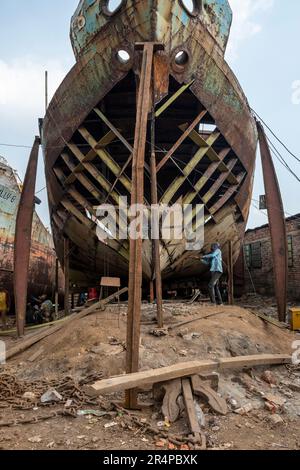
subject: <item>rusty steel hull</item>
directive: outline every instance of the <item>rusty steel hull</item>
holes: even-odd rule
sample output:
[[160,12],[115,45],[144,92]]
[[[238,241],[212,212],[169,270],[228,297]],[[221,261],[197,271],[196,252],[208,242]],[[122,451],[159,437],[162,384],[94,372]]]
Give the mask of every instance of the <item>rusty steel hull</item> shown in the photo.
[[[16,178],[15,172],[4,162],[0,162],[0,286],[6,289],[11,295],[13,300],[14,255],[15,230],[17,213],[20,196],[20,186]],[[43,225],[35,211],[33,216],[32,237],[32,244],[30,254],[29,277],[28,291],[29,295],[39,296],[45,293],[52,297],[55,278],[55,255],[52,237]]]
[[[97,238],[95,225],[86,212],[92,213],[94,206],[104,201],[116,204],[116,196],[131,195],[131,179],[130,146],[133,142],[136,116],[136,99],[142,56],[134,50],[137,42],[156,42],[163,45],[165,51],[155,54],[154,65],[155,111],[173,95],[179,95],[156,119],[156,156],[159,170],[157,176],[159,201],[171,205],[182,197],[187,203],[203,202],[205,206],[205,249],[216,240],[225,248],[228,240],[232,241],[234,261],[238,258],[249,213],[254,173],[257,142],[257,131],[247,100],[235,76],[223,58],[230,27],[230,15],[226,15],[227,1],[208,2],[210,8],[219,8],[223,12],[219,19],[215,9],[210,20],[197,13],[189,16],[180,1],[127,0],[123,2],[121,8],[113,15],[105,14],[104,1],[81,2],[72,20],[71,36],[77,62],[57,91],[44,119],[41,134],[54,240],[59,258],[63,259],[62,235],[69,237],[76,252],[70,258],[70,267],[74,282],[94,284],[105,271],[124,278],[128,276],[129,248],[127,243],[103,243]],[[206,270],[184,248],[184,243],[161,242],[161,268],[163,279],[197,276]],[[143,274],[145,279],[153,278],[151,241],[143,243]],[[145,199],[151,201],[151,188],[146,164],[150,167],[151,153],[146,151],[145,180]],[[126,50],[130,57],[128,62],[120,62],[117,57],[118,50]],[[176,63],[175,58],[179,51],[185,52],[187,59],[184,64]],[[198,115],[204,130],[190,133]],[[175,159],[162,160],[175,145]],[[97,10],[97,24],[90,21],[94,6]],[[188,133],[176,148],[176,143],[187,129]],[[205,130],[208,125],[215,126],[212,131]],[[76,32],[76,26],[80,23],[82,28]]]

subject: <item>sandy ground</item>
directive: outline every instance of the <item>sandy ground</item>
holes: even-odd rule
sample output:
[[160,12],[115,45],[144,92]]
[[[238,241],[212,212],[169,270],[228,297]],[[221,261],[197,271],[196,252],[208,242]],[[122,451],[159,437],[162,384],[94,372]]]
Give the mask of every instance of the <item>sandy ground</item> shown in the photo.
[[[0,378],[7,374],[15,379],[20,387],[19,393],[36,392],[35,400],[22,403],[0,399],[0,449],[143,449],[168,448],[169,442],[156,437],[145,429],[148,424],[157,429],[157,423],[162,420],[160,409],[161,403],[154,402],[154,406],[134,414],[140,425],[112,406],[111,402],[124,399],[122,394],[105,397],[92,405],[83,404],[75,410],[106,410],[107,416],[96,416],[58,417],[31,424],[19,424],[19,421],[45,416],[56,411],[62,411],[68,396],[66,392],[61,403],[45,407],[40,404],[41,381],[46,392],[48,382],[62,383],[67,377],[71,377],[77,382],[90,375],[102,373],[104,378],[124,373],[125,360],[126,316],[127,307],[123,305],[118,319],[118,306],[111,306],[103,313],[99,312],[76,322],[47,338],[2,367]],[[300,336],[264,322],[242,307],[214,307],[199,303],[192,306],[185,304],[165,304],[166,324],[174,326],[178,323],[196,319],[191,323],[171,330],[167,336],[155,337],[151,333],[155,325],[155,306],[144,304],[143,309],[141,333],[140,366],[142,370],[166,366],[195,359],[215,358],[268,353],[292,353],[292,343]],[[300,449],[300,368],[274,367],[245,372],[233,371],[220,377],[219,393],[228,401],[230,412],[226,417],[217,416],[204,404],[199,402],[206,416],[205,432],[210,449]],[[184,412],[179,421],[164,431],[178,435],[188,433],[186,416]],[[279,399],[280,405],[271,410],[267,408],[263,394],[272,394]],[[261,376],[266,369],[271,370],[275,384],[266,383]],[[237,415],[233,409],[250,405],[252,409],[244,416]],[[141,399],[148,402],[153,399],[150,391],[142,395]],[[2,423],[18,420],[16,425],[4,427]],[[275,425],[274,416],[280,416],[280,422]],[[7,344],[13,344],[15,340],[6,338]]]

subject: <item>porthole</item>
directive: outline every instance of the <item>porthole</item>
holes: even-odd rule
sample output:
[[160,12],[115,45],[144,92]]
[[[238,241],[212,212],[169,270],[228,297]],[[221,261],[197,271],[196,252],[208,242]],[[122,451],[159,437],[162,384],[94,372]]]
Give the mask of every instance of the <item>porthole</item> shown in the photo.
[[103,11],[106,15],[110,16],[114,15],[117,11],[119,11],[122,6],[123,2],[123,0],[108,0],[104,6],[103,7]]
[[125,50],[119,50],[117,53],[117,57],[118,61],[122,64],[128,64],[131,58],[129,53]]
[[86,23],[86,20],[84,16],[82,15],[81,15],[77,17],[77,26],[79,30],[83,29]]
[[201,4],[201,0],[180,0],[181,3],[183,7],[188,14],[192,16],[196,16],[199,13]]
[[177,52],[174,60],[176,65],[181,66],[185,66],[187,63],[189,59],[188,53],[186,51],[180,50],[182,51]]

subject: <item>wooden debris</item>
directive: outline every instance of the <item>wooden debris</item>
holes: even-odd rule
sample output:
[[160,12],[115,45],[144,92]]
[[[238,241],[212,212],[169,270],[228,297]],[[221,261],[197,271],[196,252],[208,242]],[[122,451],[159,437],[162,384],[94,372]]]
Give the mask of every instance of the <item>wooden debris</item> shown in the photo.
[[245,308],[252,314],[266,322],[271,324],[281,329],[290,329],[290,327],[287,323],[281,322],[276,319],[270,317],[266,315],[256,311],[252,310],[253,307],[251,306],[243,306],[243,308]]
[[44,351],[44,347],[41,347],[29,358],[28,359],[29,362],[34,362],[42,355]]
[[177,379],[162,385],[164,390],[165,390],[165,394],[163,402],[162,411],[163,416],[168,419],[170,423],[174,423],[178,419],[180,412],[180,408],[177,403],[178,398],[182,393],[182,385],[180,379]]
[[212,408],[212,410],[221,415],[225,416],[228,412],[228,407],[226,401],[216,393],[213,389],[200,379],[198,375],[191,376],[192,386],[194,394],[200,397]]
[[206,360],[181,363],[158,369],[153,369],[102,380],[92,385],[85,387],[86,393],[91,396],[98,396],[102,394],[123,391],[170,380],[182,377],[187,377],[201,373],[227,370],[231,368],[234,369],[242,369],[245,367],[251,367],[267,365],[291,364],[291,356],[287,355],[281,355],[266,354],[259,355],[230,358],[215,360]]
[[184,401],[190,429],[192,433],[196,443],[201,444],[201,448],[204,449],[206,448],[206,439],[204,435],[201,430],[198,420],[194,400],[191,385],[190,378],[182,379],[182,386]]
[[186,410],[190,428],[191,432],[193,433],[195,437],[199,437],[200,439],[200,432],[201,432],[196,413],[191,384],[190,380],[191,379],[187,378],[182,380],[182,384],[183,394]]
[[212,389],[217,392],[219,388],[219,383],[220,377],[218,373],[212,373],[210,374],[199,374],[201,380],[204,381],[209,381]]

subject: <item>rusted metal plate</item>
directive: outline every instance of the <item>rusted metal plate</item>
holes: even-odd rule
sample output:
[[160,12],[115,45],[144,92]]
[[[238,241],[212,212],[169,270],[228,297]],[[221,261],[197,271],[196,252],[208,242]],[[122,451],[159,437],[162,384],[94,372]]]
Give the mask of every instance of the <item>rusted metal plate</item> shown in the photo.
[[285,322],[286,318],[287,304],[287,294],[288,262],[287,237],[284,209],[279,185],[271,153],[263,127],[261,123],[257,122],[263,172],[266,195],[266,200],[268,212],[273,256],[273,261],[275,285],[275,290],[277,302],[279,320]]
[[24,336],[27,299],[29,264],[30,258],[31,238],[32,226],[34,209],[35,191],[36,176],[37,170],[40,141],[39,137],[36,137],[30,156],[23,186],[16,222],[15,244],[14,255],[14,286],[17,328],[19,336]]
[[168,56],[163,53],[158,53],[154,55],[153,68],[153,73],[154,91],[154,95],[155,103],[159,103],[168,93],[169,89],[170,65]]

